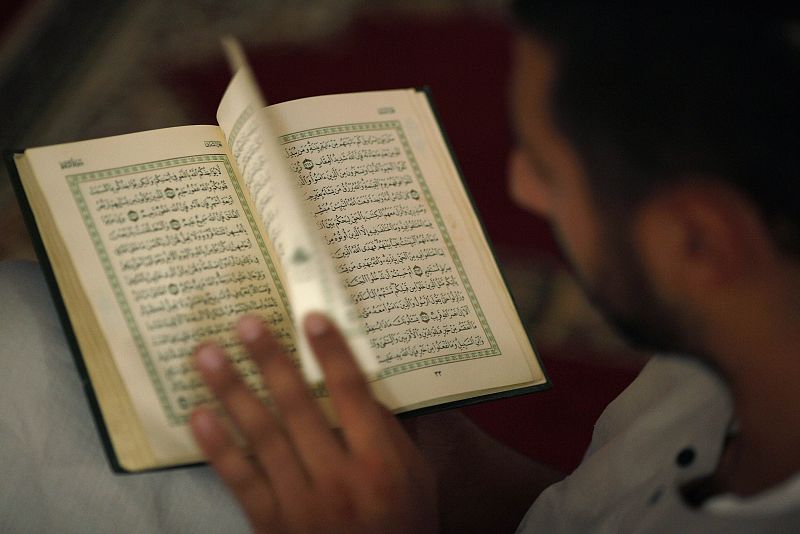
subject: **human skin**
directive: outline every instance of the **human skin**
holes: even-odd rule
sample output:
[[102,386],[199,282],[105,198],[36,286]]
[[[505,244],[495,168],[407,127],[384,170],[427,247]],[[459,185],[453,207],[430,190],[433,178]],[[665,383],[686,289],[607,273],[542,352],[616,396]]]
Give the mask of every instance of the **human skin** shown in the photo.
[[438,528],[434,477],[431,469],[395,418],[373,398],[342,336],[325,317],[319,314],[311,314],[305,318],[305,332],[323,370],[331,400],[339,418],[341,434],[334,433],[306,386],[296,367],[279,342],[256,316],[245,316],[237,322],[238,335],[259,367],[280,418],[249,389],[216,344],[206,344],[197,348],[195,360],[203,377],[252,451],[252,457],[239,445],[223,422],[208,408],[197,409],[191,416],[191,428],[210,464],[237,498],[255,532],[436,532]]
[[746,497],[775,486],[800,470],[800,390],[796,386],[800,377],[800,269],[797,258],[780,251],[759,209],[747,196],[718,176],[687,172],[650,194],[629,215],[623,227],[611,224],[605,207],[592,195],[587,175],[574,149],[556,128],[550,103],[558,59],[545,42],[526,35],[517,42],[516,80],[512,91],[519,144],[511,160],[510,189],[517,202],[548,219],[578,278],[602,311],[643,333],[656,333],[656,338],[669,341],[669,347],[654,345],[652,349],[679,349],[699,359],[721,375],[731,389],[739,434],[728,441],[716,471],[705,481],[709,494],[729,492]]
[[[610,313],[678,340],[721,374],[730,387],[741,432],[729,444],[709,482],[712,491],[751,495],[775,485],[800,470],[800,353],[800,266],[778,251],[757,209],[748,199],[715,176],[701,176],[658,191],[631,213],[625,228],[611,227],[597,204],[576,150],[556,127],[550,105],[558,58],[546,43],[524,35],[518,40],[512,89],[512,110],[519,143],[509,160],[509,190],[517,203],[549,220],[569,260],[585,286]],[[343,429],[344,441],[337,439],[307,395],[302,379],[258,321],[249,317],[240,324],[240,336],[263,371],[266,386],[276,397],[280,422],[234,376],[216,345],[206,345],[197,350],[196,364],[255,454],[252,460],[237,445],[226,428],[210,411],[201,409],[192,417],[192,430],[213,467],[233,491],[256,530],[305,531],[324,526],[326,531],[431,531],[440,524],[451,531],[503,531],[513,527],[536,496],[560,475],[493,442],[462,418],[451,413],[409,422],[405,430],[372,398],[340,336],[319,316],[310,332],[325,332],[309,337],[324,371]],[[638,268],[650,299],[643,305],[628,278]],[[621,256],[611,236],[630,249]],[[277,483],[287,472],[292,484]]]

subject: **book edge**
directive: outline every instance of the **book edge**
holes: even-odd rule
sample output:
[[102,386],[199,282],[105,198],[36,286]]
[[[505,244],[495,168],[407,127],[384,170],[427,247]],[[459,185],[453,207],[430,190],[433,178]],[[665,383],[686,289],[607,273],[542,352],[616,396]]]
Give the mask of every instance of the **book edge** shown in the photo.
[[[507,277],[496,253],[495,248],[489,236],[482,218],[478,216],[478,212],[475,200],[465,180],[463,171],[453,149],[444,127],[433,97],[431,88],[427,85],[414,90],[423,94],[431,110],[437,127],[442,138],[449,157],[453,164],[469,203],[473,211],[484,240],[498,270],[502,281],[510,298],[515,314],[520,317],[519,309],[514,294],[510,291]],[[538,348],[530,332],[523,324],[523,330],[533,352],[537,364],[544,378],[544,382],[541,386],[537,384],[532,391],[524,391],[520,394],[552,388],[553,383],[544,365]],[[485,400],[494,400],[490,397]],[[530,389],[523,386],[524,390]],[[513,395],[504,395],[508,397]]]

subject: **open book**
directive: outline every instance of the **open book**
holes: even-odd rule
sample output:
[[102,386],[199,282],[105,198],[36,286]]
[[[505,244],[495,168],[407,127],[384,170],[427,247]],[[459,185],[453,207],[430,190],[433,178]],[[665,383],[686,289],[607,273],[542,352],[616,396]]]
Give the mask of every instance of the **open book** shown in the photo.
[[[186,422],[193,407],[211,400],[191,362],[192,349],[206,338],[220,341],[253,388],[263,390],[258,374],[234,336],[232,326],[241,313],[258,313],[292,352],[308,367],[293,321],[309,298],[356,325],[347,327],[377,398],[398,413],[529,391],[549,385],[518,316],[425,92],[412,89],[312,97],[261,108],[253,104],[251,77],[236,75],[218,108],[218,126],[185,126],[32,149],[6,156],[32,230],[42,241],[41,259],[79,363],[88,376],[91,395],[115,469],[135,471],[203,461]],[[330,295],[303,295],[288,272],[310,259],[324,256],[347,303]],[[326,391],[313,370],[307,370],[311,389],[327,410]],[[298,239],[314,249],[299,252],[293,243]],[[261,136],[274,132],[271,153]],[[304,209],[305,226],[291,222]]]

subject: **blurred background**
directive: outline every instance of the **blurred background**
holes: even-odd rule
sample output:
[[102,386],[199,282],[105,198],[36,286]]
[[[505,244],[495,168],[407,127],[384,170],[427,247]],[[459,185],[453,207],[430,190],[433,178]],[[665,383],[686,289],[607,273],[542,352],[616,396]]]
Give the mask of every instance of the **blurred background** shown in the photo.
[[[565,268],[545,222],[513,206],[505,188],[505,160],[512,141],[507,119],[506,85],[510,67],[509,46],[513,32],[506,17],[504,0],[194,0],[120,0],[113,2],[81,0],[6,0],[0,26],[0,149],[17,149],[187,124],[215,124],[216,106],[230,77],[218,40],[227,33],[241,39],[268,100],[274,102],[327,93],[429,86],[444,128],[525,323],[539,350],[555,388],[547,392],[470,407],[464,411],[491,433],[530,455],[568,470],[577,463],[588,441],[594,420],[610,400],[634,377],[644,361],[621,343],[586,302]],[[0,259],[36,259],[4,166],[0,172]]]

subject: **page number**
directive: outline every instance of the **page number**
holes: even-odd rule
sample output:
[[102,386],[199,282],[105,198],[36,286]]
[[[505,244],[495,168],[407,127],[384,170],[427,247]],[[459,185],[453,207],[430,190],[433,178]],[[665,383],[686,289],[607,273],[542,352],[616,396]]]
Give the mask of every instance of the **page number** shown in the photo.
[[434,370],[434,375],[438,377],[442,376],[442,371],[440,370],[436,370],[435,372]]

